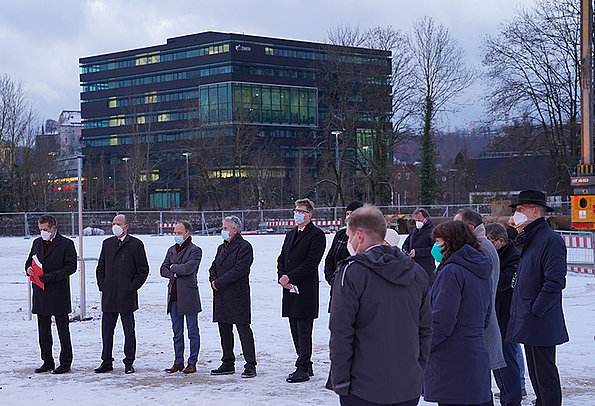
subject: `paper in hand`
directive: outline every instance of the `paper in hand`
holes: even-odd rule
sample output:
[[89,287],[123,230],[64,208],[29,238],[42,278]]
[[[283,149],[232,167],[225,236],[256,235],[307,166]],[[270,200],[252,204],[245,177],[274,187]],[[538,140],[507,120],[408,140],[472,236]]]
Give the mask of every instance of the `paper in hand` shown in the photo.
[[38,259],[37,255],[33,255],[31,267],[33,271],[33,275],[30,275],[30,280],[44,290],[44,283],[39,280],[39,276],[43,275],[43,267],[42,263]]
[[289,290],[290,293],[299,294],[299,290],[297,286],[296,285],[292,285],[292,286]]

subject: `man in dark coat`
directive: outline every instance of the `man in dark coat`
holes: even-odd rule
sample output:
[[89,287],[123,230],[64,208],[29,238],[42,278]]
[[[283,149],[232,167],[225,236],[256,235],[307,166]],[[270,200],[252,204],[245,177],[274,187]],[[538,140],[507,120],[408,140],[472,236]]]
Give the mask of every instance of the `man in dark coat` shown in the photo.
[[330,356],[331,364],[329,385],[340,397],[341,405],[389,404],[406,406],[418,404],[422,388],[422,373],[429,355],[432,319],[428,293],[429,282],[426,272],[417,264],[398,249],[383,244],[387,228],[385,219],[380,211],[372,207],[366,206],[354,211],[348,221],[347,233],[354,248],[357,253],[340,264],[340,269],[335,280],[329,325],[330,333]]
[[213,322],[217,322],[219,330],[223,353],[221,366],[211,371],[213,375],[231,374],[235,372],[235,365],[233,327],[234,323],[238,332],[245,360],[244,370],[241,376],[245,378],[251,378],[256,376],[256,359],[253,333],[250,326],[251,320],[251,305],[249,276],[253,259],[253,250],[251,244],[240,236],[241,220],[236,216],[229,216],[224,219],[222,226],[222,237],[224,241],[218,248],[215,258],[209,270],[209,278],[213,292]]
[[119,316],[121,320],[125,338],[124,349],[125,357],[123,361],[125,365],[125,374],[134,373],[133,363],[135,358],[136,348],[136,343],[133,312],[138,309],[138,291],[148,277],[149,268],[144,246],[141,240],[132,236],[127,233],[129,226],[124,215],[116,215],[113,220],[112,230],[115,236],[104,239],[96,271],[96,275],[98,288],[101,293],[102,313],[102,341],[103,345],[101,365],[95,369],[95,373],[103,373],[113,370],[113,360],[112,355],[114,330]]
[[[38,221],[41,237],[34,240],[25,267],[27,275],[33,275],[32,259],[35,254],[43,267],[43,274],[39,278],[44,285],[44,289],[33,283],[33,302],[32,313],[37,314],[39,342],[43,363],[41,367],[34,369],[36,373],[51,371],[56,375],[70,371],[73,356],[69,326],[69,314],[71,310],[71,297],[69,281],[69,276],[76,272],[77,256],[73,241],[62,236],[57,230],[56,219],[50,215],[42,215]],[[52,314],[55,319],[61,347],[59,368],[54,369],[55,365],[52,353],[52,343],[51,318]]]
[[521,369],[517,359],[517,344],[506,340],[506,333],[510,315],[510,308],[513,292],[512,281],[516,273],[520,257],[520,253],[508,239],[506,228],[500,223],[486,224],[486,235],[497,250],[500,261],[500,272],[495,303],[495,310],[502,339],[502,351],[507,366],[494,371],[494,376],[500,390],[500,401],[502,406],[517,406],[521,404],[522,397],[521,386]]
[[[326,280],[331,288],[331,297],[332,295],[332,289],[338,262],[350,256],[347,246],[348,238],[346,234],[346,226],[337,231],[334,237],[330,248],[325,259],[324,274]],[[347,220],[353,211],[363,206],[361,202],[357,201],[353,201],[346,206],[345,219],[345,225]],[[329,305],[329,312],[330,310],[330,303]]]
[[559,374],[556,364],[556,346],[569,340],[562,307],[562,291],[565,287],[567,267],[565,243],[559,235],[551,229],[545,219],[546,212],[552,210],[546,203],[546,197],[542,192],[533,190],[524,190],[519,195],[517,203],[510,206],[516,209],[511,221],[519,233],[517,239],[523,246],[518,267],[518,276],[515,282],[511,307],[511,315],[507,331],[507,341],[524,343],[529,375],[537,397],[535,405],[561,405],[562,398]]
[[312,352],[312,332],[314,319],[318,317],[319,305],[319,280],[318,267],[324,253],[326,242],[324,232],[310,222],[315,205],[308,199],[300,199],[295,201],[294,220],[297,226],[287,233],[277,262],[278,270],[278,282],[283,288],[282,317],[288,317],[292,336],[298,357],[296,364],[296,370],[287,377],[286,381],[291,383],[308,381],[310,376],[313,375],[311,358]]
[[418,209],[413,212],[413,217],[415,221],[415,227],[411,230],[409,235],[402,245],[402,250],[406,253],[425,270],[429,278],[431,286],[435,278],[434,272],[435,270],[435,261],[430,252],[434,242],[431,236],[434,226],[431,220],[428,212],[424,209]]
[[[174,350],[175,356],[173,367],[164,370],[170,374],[180,371],[184,373],[195,373],[200,346],[200,338],[198,322],[198,314],[201,310],[201,306],[197,280],[197,276],[202,254],[202,250],[192,242],[191,234],[192,230],[191,224],[186,221],[179,221],[174,228],[174,238],[175,244],[169,248],[160,269],[161,276],[169,280],[168,289],[167,311],[170,315],[172,322]],[[190,346],[190,352],[186,368],[184,368],[184,317],[186,321]]]

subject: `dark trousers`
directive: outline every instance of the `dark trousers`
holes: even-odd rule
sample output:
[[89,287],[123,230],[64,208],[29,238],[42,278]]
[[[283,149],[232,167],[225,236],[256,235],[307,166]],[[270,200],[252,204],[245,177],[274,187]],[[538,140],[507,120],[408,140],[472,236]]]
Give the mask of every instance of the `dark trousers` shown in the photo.
[[113,362],[112,352],[113,348],[113,344],[114,332],[118,317],[120,317],[124,333],[124,351],[125,357],[123,361],[125,365],[132,365],[135,359],[136,345],[134,316],[132,312],[128,313],[104,312],[102,314],[102,339],[103,345],[102,356],[102,360],[105,361]]
[[556,346],[535,346],[525,345],[525,350],[528,370],[532,385],[536,395],[536,406],[560,406],[562,402],[562,398],[559,374],[556,364]]
[[[233,324],[222,323],[218,323],[219,332],[221,341],[222,351],[223,349],[222,363],[227,366],[233,366],[235,362],[233,328]],[[257,364],[255,354],[255,349],[253,333],[249,324],[235,324],[239,335],[242,349],[246,363],[245,366],[256,366]]]
[[298,357],[295,365],[297,369],[306,372],[310,371],[312,367],[311,357],[312,355],[312,335],[314,319],[301,319],[289,317],[289,323],[294,344]]
[[517,358],[517,344],[505,341],[502,341],[502,350],[504,357],[507,366],[493,371],[494,377],[500,391],[500,404],[503,406],[520,406],[522,398],[521,391],[521,384],[520,367]]
[[[44,364],[55,365],[52,352],[53,340],[51,328],[51,315],[37,315],[39,342],[41,353],[41,357],[44,363]],[[69,326],[69,321],[68,314],[54,316],[61,348],[60,355],[60,365],[62,365],[70,367],[73,359],[73,354]]]
[[174,350],[175,355],[174,364],[184,364],[184,350],[185,346],[184,339],[184,320],[185,318],[188,332],[188,336],[190,344],[190,352],[188,360],[188,365],[196,365],[197,363],[200,346],[200,338],[198,322],[198,313],[182,315],[178,314],[177,307],[177,301],[172,301],[170,305],[170,315],[172,323]]
[[491,401],[479,404],[456,404],[442,403],[438,403],[439,406],[493,406],[493,400],[489,400]]
[[415,406],[419,403],[419,398],[414,399],[407,401],[397,403],[387,404],[382,404],[368,401],[358,397],[352,394],[345,396],[340,396],[340,402],[341,406],[389,406],[387,405],[394,406]]

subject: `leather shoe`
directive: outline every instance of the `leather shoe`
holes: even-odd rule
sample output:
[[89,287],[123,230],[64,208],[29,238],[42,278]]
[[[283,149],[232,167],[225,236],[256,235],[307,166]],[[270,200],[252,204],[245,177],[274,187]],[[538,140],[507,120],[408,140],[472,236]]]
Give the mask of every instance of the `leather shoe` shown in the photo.
[[233,374],[235,373],[235,369],[233,365],[228,365],[222,364],[221,366],[216,369],[210,371],[211,375],[220,375]]
[[113,370],[113,366],[112,362],[107,361],[103,361],[99,367],[95,369],[94,370],[95,373],[105,373]]
[[185,368],[184,367],[182,364],[175,364],[170,368],[163,370],[168,373],[173,373],[181,371]]
[[52,364],[48,364],[44,363],[43,365],[38,368],[37,368],[33,371],[36,373],[41,373],[51,371],[54,369],[54,365]]
[[192,373],[196,372],[196,366],[193,364],[188,364],[184,370],[183,369],[183,373],[188,374],[188,373]]
[[296,371],[290,374],[285,380],[289,383],[296,383],[303,382],[311,380],[310,379],[309,373],[307,371],[297,370]]
[[308,370],[308,374],[310,377],[314,376],[313,369],[311,365]]
[[62,364],[57,367],[59,368],[54,369],[52,373],[55,374],[61,374],[65,373],[70,372],[70,366],[64,365],[63,366]]
[[130,374],[135,373],[135,370],[132,365],[125,365],[125,374]]
[[257,375],[256,371],[256,367],[251,365],[247,365],[249,366],[245,366],[244,369],[243,373],[241,375],[242,378],[252,378],[256,376]]

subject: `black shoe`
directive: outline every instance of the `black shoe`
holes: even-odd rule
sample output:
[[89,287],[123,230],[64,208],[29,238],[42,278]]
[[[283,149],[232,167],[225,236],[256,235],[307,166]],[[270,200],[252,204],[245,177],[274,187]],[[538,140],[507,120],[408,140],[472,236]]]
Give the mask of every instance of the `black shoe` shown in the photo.
[[125,374],[130,374],[135,373],[135,370],[132,365],[125,365]]
[[310,377],[314,376],[313,369],[311,365],[308,370],[308,374]]
[[256,371],[256,367],[254,366],[248,365],[250,366],[245,366],[244,369],[243,373],[241,375],[242,378],[252,378],[256,376],[257,375]]
[[233,365],[228,365],[222,364],[221,366],[216,369],[210,371],[211,375],[222,375],[233,374],[235,373],[235,369]]
[[113,363],[109,361],[103,361],[99,367],[95,369],[94,370],[95,373],[105,373],[113,370]]
[[51,371],[53,370],[55,366],[53,364],[49,364],[45,363],[43,365],[38,368],[37,368],[33,371],[36,373],[41,373]]
[[52,373],[55,374],[61,374],[65,373],[70,372],[70,366],[65,365],[61,364],[58,368],[54,369]]
[[296,371],[290,374],[285,380],[289,383],[296,383],[303,382],[311,380],[310,379],[309,373],[307,371],[297,370]]

